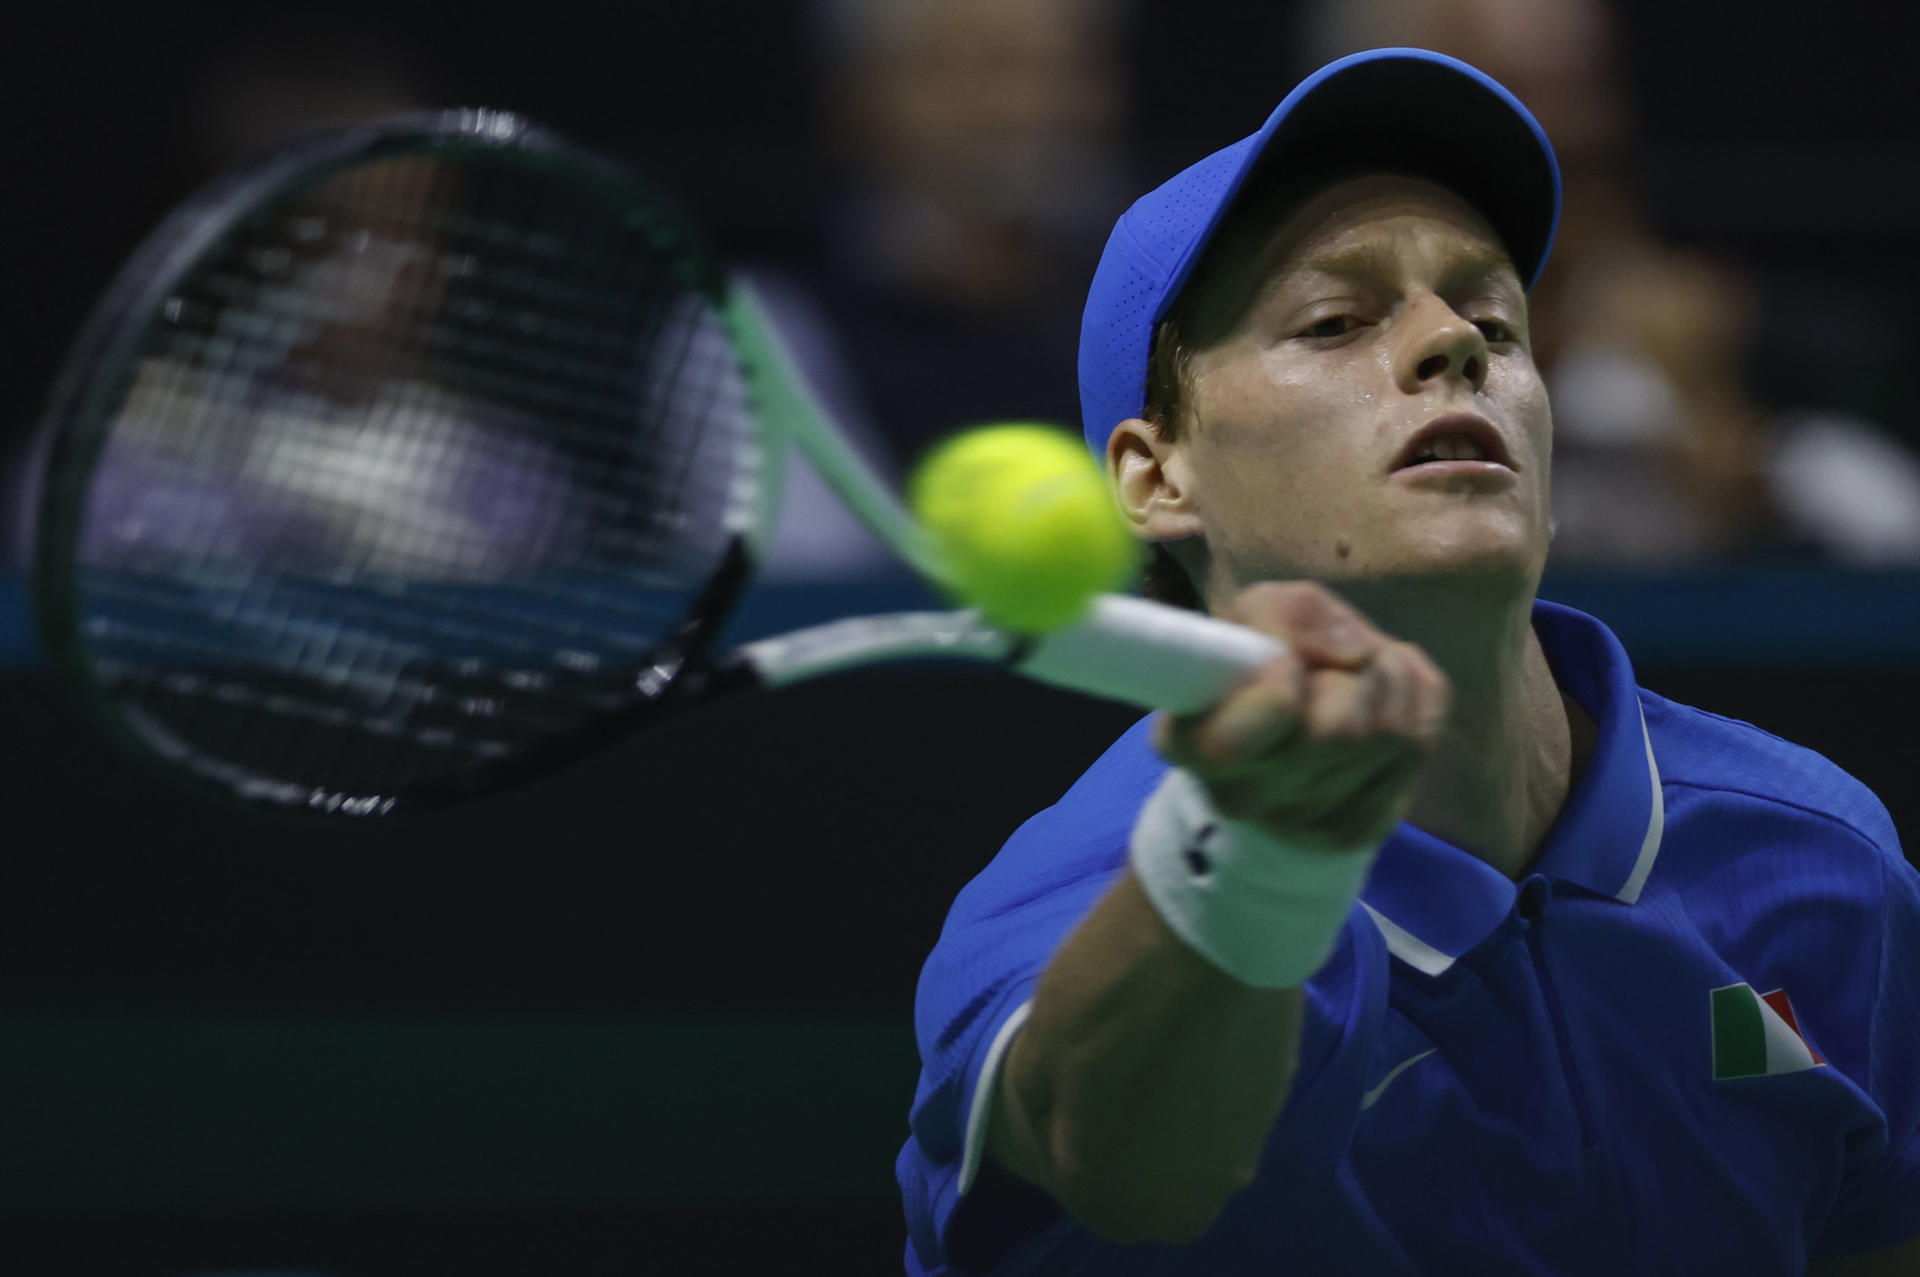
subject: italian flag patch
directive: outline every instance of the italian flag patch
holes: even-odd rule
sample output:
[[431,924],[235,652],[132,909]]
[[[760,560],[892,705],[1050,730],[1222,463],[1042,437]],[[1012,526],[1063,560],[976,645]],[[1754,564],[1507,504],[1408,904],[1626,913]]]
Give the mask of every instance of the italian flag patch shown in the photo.
[[1760,995],[1743,982],[1710,991],[1713,1047],[1713,1079],[1718,1080],[1789,1073],[1823,1065],[1827,1062],[1804,1040],[1788,997],[1782,989]]

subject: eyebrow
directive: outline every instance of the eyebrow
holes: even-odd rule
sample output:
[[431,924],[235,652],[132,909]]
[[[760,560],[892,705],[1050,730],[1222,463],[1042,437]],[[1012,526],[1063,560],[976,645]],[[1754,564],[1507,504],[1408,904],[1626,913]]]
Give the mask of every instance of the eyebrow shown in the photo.
[[[1283,277],[1317,274],[1354,278],[1390,274],[1399,266],[1395,255],[1382,244],[1365,243],[1310,255],[1283,272]],[[1503,273],[1518,274],[1508,254],[1496,247],[1476,246],[1453,256],[1446,266],[1442,280],[1443,287],[1458,287]]]

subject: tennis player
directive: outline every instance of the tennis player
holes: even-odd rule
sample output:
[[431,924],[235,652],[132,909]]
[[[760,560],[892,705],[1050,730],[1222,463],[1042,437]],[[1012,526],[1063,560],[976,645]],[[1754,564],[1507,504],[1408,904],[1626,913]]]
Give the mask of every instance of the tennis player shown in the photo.
[[1638,689],[1626,652],[1596,619],[1534,599],[1551,536],[1549,401],[1529,351],[1527,290],[1544,265],[1559,212],[1559,178],[1547,139],[1517,99],[1467,65],[1423,51],[1383,49],[1334,62],[1302,83],[1258,130],[1137,201],[1113,230],[1087,303],[1079,362],[1085,427],[1127,514],[1158,554],[1157,587],[1283,639],[1291,652],[1193,719],[1148,719],[1125,734],[1055,806],[1031,819],[957,900],[920,982],[916,1019],[924,1067],[898,1167],[909,1227],[907,1271],[1077,1274],[1920,1273],[1920,887],[1883,808],[1859,783],[1808,750]]

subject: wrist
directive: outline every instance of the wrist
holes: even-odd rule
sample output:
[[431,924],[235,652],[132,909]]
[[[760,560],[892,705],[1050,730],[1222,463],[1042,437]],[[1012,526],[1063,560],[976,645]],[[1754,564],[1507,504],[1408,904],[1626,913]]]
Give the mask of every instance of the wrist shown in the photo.
[[1173,767],[1145,804],[1135,825],[1128,853],[1132,869],[1149,901],[1176,935],[1215,965],[1249,986],[1276,988],[1300,985],[1326,961],[1376,858],[1378,843],[1341,851],[1278,836],[1253,823],[1230,819],[1217,812],[1197,776]]

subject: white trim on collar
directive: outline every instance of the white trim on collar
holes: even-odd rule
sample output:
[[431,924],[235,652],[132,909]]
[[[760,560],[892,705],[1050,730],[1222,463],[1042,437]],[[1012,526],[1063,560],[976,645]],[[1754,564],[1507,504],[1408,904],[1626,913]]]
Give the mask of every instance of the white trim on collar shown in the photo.
[[[1615,895],[1617,899],[1629,905],[1636,902],[1658,856],[1664,832],[1664,804],[1660,777],[1642,707],[1637,704],[1651,787],[1651,795],[1648,822],[1634,866],[1626,882]],[[1427,976],[1437,976],[1449,969],[1456,959],[1426,943],[1386,917],[1363,899],[1359,903],[1372,919],[1381,934],[1390,954]]]
[[1380,932],[1390,953],[1428,976],[1437,976],[1449,969],[1456,959],[1422,941],[1381,914],[1363,899],[1359,903],[1369,915]]
[[1644,710],[1635,699],[1639,711],[1651,786],[1651,803],[1648,823],[1634,867],[1626,882],[1616,894],[1616,898],[1628,904],[1636,902],[1650,873],[1660,848],[1664,830],[1664,805],[1661,780],[1644,717]]

